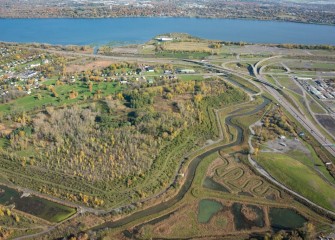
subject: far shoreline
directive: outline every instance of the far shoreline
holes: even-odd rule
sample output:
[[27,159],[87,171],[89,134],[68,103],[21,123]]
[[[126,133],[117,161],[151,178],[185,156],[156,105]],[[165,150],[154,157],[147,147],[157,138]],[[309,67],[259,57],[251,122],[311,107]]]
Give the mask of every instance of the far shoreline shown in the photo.
[[4,17],[0,16],[0,21],[3,20],[44,20],[53,19],[80,20],[89,20],[110,19],[126,19],[135,18],[133,19],[140,18],[162,18],[160,19],[169,18],[174,18],[179,19],[177,18],[190,19],[213,19],[220,20],[218,19],[227,20],[245,20],[252,21],[273,22],[294,23],[299,24],[314,25],[331,26],[335,26],[335,24],[316,22],[306,22],[293,20],[275,19],[264,19],[241,17],[237,17],[235,18],[231,17],[227,18],[221,17],[216,17],[194,16],[127,16],[105,17],[52,17],[21,17],[23,18],[17,17]]

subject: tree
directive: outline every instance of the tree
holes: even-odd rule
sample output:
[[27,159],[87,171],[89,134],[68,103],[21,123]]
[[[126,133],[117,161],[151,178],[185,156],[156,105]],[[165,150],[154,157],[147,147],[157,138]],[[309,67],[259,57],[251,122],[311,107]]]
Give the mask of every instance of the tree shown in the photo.
[[259,151],[259,149],[260,148],[256,147],[254,149],[254,155],[257,156]]
[[6,209],[6,214],[7,216],[11,216],[11,212],[10,209]]
[[304,227],[305,229],[304,228],[305,232],[305,238],[308,239],[314,239],[315,231],[315,227],[313,223],[309,222],[307,223],[306,223]]
[[13,215],[14,220],[18,223],[19,221],[20,223],[20,217],[19,216],[15,214],[16,215]]
[[72,90],[71,91],[69,94],[69,99],[74,99],[78,97],[78,92],[73,90]]
[[202,101],[203,97],[202,94],[198,94],[194,96],[194,100],[196,104],[198,104]]
[[171,94],[170,92],[166,94],[166,98],[170,100],[173,98],[172,92]]
[[37,94],[36,97],[37,100],[41,100],[42,99],[42,95],[41,94]]
[[93,90],[93,86],[92,82],[89,82],[88,87],[89,87],[89,91],[92,92]]
[[124,99],[123,95],[120,91],[116,96],[118,100],[123,101]]

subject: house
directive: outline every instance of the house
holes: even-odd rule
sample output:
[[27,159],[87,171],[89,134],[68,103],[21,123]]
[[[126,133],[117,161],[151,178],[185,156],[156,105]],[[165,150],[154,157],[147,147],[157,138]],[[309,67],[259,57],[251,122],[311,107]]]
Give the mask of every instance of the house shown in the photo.
[[186,74],[192,74],[196,72],[192,69],[180,69],[176,71],[179,73]]
[[168,37],[164,36],[156,38],[156,40],[162,42],[173,41],[173,38]]
[[295,76],[294,78],[297,80],[305,81],[314,80],[312,78],[304,77],[299,77]]
[[154,72],[154,68],[151,66],[146,66],[145,68],[147,72]]
[[30,67],[32,68],[40,66],[40,63],[36,63],[38,64],[31,64]]

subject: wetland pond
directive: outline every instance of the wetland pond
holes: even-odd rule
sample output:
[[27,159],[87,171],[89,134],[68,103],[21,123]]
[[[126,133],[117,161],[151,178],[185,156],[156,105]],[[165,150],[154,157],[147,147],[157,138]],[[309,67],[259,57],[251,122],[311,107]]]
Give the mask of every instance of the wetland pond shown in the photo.
[[307,220],[302,216],[292,209],[282,208],[271,208],[269,214],[271,225],[271,227],[275,230],[279,230],[283,229],[285,230],[296,229],[304,226],[304,224]]
[[198,221],[200,223],[208,223],[212,217],[214,215],[219,211],[223,209],[223,208],[222,204],[214,200],[207,199],[203,199],[199,202]]
[[207,188],[212,190],[225,192],[229,193],[228,189],[226,188],[222,185],[213,180],[214,179],[210,177],[206,177],[204,181],[203,182],[203,187]]
[[15,206],[14,208],[18,210],[35,216],[46,220],[50,222],[60,222],[75,214],[76,210],[73,208],[63,205],[32,195],[25,197],[21,197],[23,193],[14,189],[4,186],[0,185],[0,204],[7,206]]
[[243,205],[239,203],[234,203],[232,207],[232,211],[234,216],[234,222],[236,230],[239,230],[250,229],[253,227],[257,227],[261,228],[265,226],[264,216],[264,212],[263,209],[257,206],[253,205]]

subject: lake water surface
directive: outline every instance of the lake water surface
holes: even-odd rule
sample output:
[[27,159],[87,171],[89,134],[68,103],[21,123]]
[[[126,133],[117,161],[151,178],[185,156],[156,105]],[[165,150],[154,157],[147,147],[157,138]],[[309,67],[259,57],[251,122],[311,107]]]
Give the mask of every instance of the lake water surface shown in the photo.
[[241,41],[255,43],[288,43],[311,44],[328,44],[335,45],[335,26],[269,21],[226,19],[172,18],[116,18],[114,19],[0,19],[0,41],[13,42],[32,42],[67,45],[71,44],[82,45],[100,45],[112,42],[127,43],[144,43],[156,35],[173,32],[181,32],[204,38],[229,41]]

